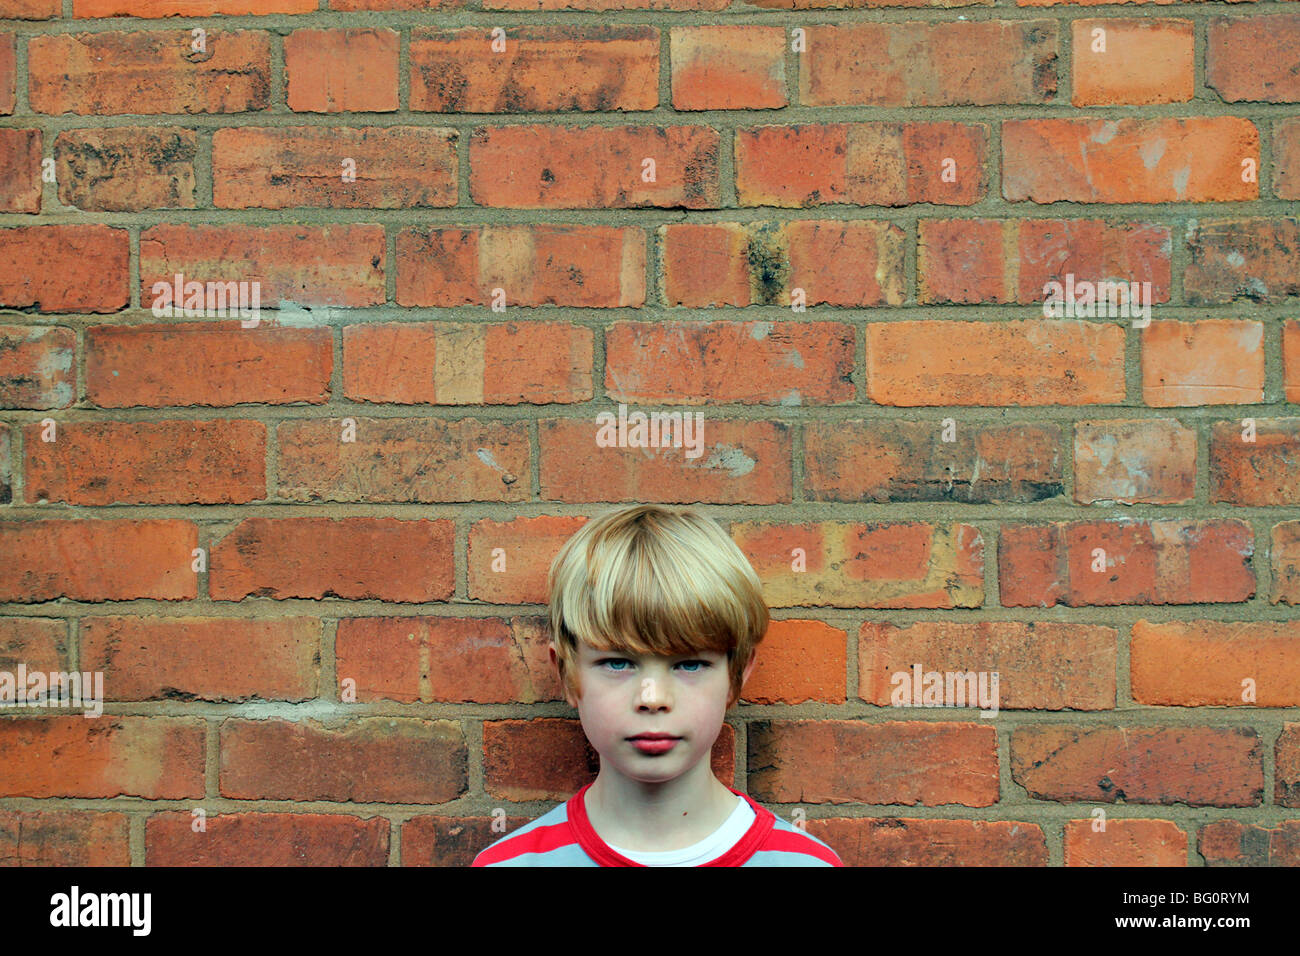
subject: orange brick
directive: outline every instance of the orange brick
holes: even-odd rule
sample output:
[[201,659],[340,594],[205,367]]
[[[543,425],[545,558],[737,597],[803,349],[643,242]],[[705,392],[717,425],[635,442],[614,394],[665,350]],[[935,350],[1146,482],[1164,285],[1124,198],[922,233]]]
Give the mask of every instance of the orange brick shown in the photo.
[[568,323],[531,321],[524,323],[477,324],[421,323],[356,324],[343,327],[343,386],[346,397],[356,401],[451,405],[512,404],[558,404],[588,401],[593,397],[594,336],[590,329]]
[[188,406],[231,406],[245,403],[256,404],[324,403],[329,397],[333,365],[332,334],[329,328],[277,328],[264,323],[254,329],[241,327],[237,320],[91,327],[85,331],[87,398],[101,408]]
[[390,822],[379,815],[363,819],[344,814],[227,812],[207,816],[204,832],[194,833],[192,816],[187,810],[150,813],[145,825],[145,864],[152,867],[305,866],[331,867],[388,865]]
[[1280,103],[1300,103],[1300,72],[1294,67],[1300,58],[1300,13],[1238,17],[1218,17],[1210,20],[1207,27],[1206,84],[1226,102],[1257,101]]
[[1194,406],[1216,404],[1250,404],[1262,402],[1265,380],[1264,323],[1244,320],[1211,319],[1191,322],[1154,321],[1141,332],[1143,403],[1156,407]]
[[1300,820],[1283,821],[1275,827],[1230,820],[1217,820],[1201,826],[1197,849],[1205,860],[1207,866],[1300,866]]
[[[650,207],[704,209],[720,207],[719,134],[709,126],[598,126],[590,127],[513,125],[475,128],[470,140],[470,192],[475,204],[492,207],[581,209]],[[646,160],[653,160],[653,179],[647,182],[650,168]]]
[[1006,120],[1003,124],[1002,151],[1003,197],[1009,201],[1134,203],[1195,202],[1247,200],[1259,198],[1258,182],[1242,182],[1242,159],[1252,158],[1258,168],[1260,151],[1258,131],[1252,122],[1238,116],[1177,118],[1065,119]]
[[[616,402],[682,405],[725,403],[792,406],[842,404],[854,401],[854,331],[850,325],[836,322],[789,323],[671,322],[616,322],[607,329],[605,395]],[[736,375],[739,368],[747,369],[750,374]]]
[[737,198],[741,206],[807,207],[832,203],[897,206],[925,202],[947,205],[963,205],[977,202],[986,192],[985,170],[990,130],[986,125],[942,122],[896,123],[813,124],[743,128],[736,131],[735,164]]
[[986,321],[911,320],[867,324],[866,385],[869,399],[880,404],[906,406],[976,405],[980,406],[1117,404],[1124,402],[1124,329],[1115,325],[1069,320]]
[[270,35],[260,31],[209,31],[205,38],[207,53],[193,52],[191,31],[174,29],[127,33],[49,34],[31,37],[28,47],[29,95],[32,112],[51,114],[75,113],[80,115],[234,113],[267,109],[270,104]]
[[1094,829],[1096,821],[1092,818],[1085,820],[1069,820],[1064,823],[1065,866],[1115,866],[1128,867],[1151,866],[1187,866],[1188,833],[1172,821],[1153,819],[1106,819],[1103,830]]
[[55,139],[54,148],[60,203],[83,210],[132,211],[154,208],[193,208],[197,207],[195,162],[198,151],[197,132],[190,130],[168,128],[116,127],[61,132]]
[[657,28],[645,25],[618,26],[590,23],[579,26],[511,26],[505,31],[504,49],[496,50],[490,27],[468,27],[456,29],[413,28],[410,43],[410,107],[412,111],[486,113],[526,113],[560,111],[626,111],[653,110],[658,104],[660,34]]
[[781,108],[788,104],[784,61],[786,45],[784,27],[744,24],[672,27],[670,31],[672,105],[675,110],[747,109]]
[[[1130,657],[1132,693],[1135,703],[1147,705],[1198,706],[1293,707],[1300,703],[1300,621],[1221,622],[1208,620],[1155,623],[1141,619],[1133,624]],[[1253,682],[1254,693],[1248,695],[1244,683],[1248,679]]]
[[1146,18],[1136,19],[1103,18],[1073,20],[1072,104],[1076,106],[1167,103],[1189,101],[1194,95],[1194,45],[1193,24],[1191,20]]
[[1054,98],[1057,86],[1058,28],[1055,20],[927,22],[913,21],[807,26],[807,51],[799,56],[800,103],[807,106],[867,105],[893,107],[1045,103]]
[[806,831],[833,846],[846,867],[921,866],[1048,866],[1048,852],[1045,834],[1040,826],[1022,819],[1009,821],[890,817],[809,817],[806,821]]
[[76,332],[70,328],[51,326],[24,326],[2,325],[0,329],[0,405],[6,408],[44,409],[69,407],[76,399]]
[[1300,295],[1300,217],[1267,217],[1263,218],[1201,219],[1189,223],[1187,238],[1188,264],[1184,273],[1184,294],[1188,305],[1222,304],[1244,299],[1261,304],[1279,302],[1291,296]]
[[544,604],[548,601],[547,578],[549,566],[563,545],[587,520],[584,516],[543,515],[536,517],[520,517],[500,522],[489,519],[475,521],[469,529],[467,571],[469,599],[494,604]]
[[116,312],[129,305],[129,236],[127,230],[99,224],[81,225],[46,225],[0,229],[0,260],[11,264],[0,276],[0,306],[21,309],[32,307],[41,312]]
[[758,648],[755,667],[742,690],[742,701],[757,704],[793,704],[814,701],[843,704],[846,698],[847,635],[842,629],[815,620],[773,620]]
[[1192,502],[1195,496],[1197,429],[1172,419],[1112,419],[1076,422],[1074,434],[1074,501],[1080,504],[1117,503],[1183,504]]
[[449,420],[430,418],[399,419],[385,418],[352,418],[355,435],[343,441],[344,423],[338,419],[290,420],[277,426],[278,496],[293,500],[429,502],[442,501],[522,501],[531,495],[529,438],[524,423],[463,419]]
[[297,29],[283,39],[288,109],[296,112],[336,113],[341,112],[387,112],[398,110],[398,79],[399,33],[393,29]]
[[1294,466],[1300,451],[1300,418],[1256,419],[1251,432],[1238,420],[1212,423],[1209,441],[1209,502],[1252,506],[1291,505],[1300,504],[1300,471]]
[[1116,726],[1090,727],[1048,724],[1039,724],[1012,729],[1010,743],[1012,777],[1033,799],[1066,802],[1160,804],[1184,803],[1190,806],[1257,806],[1262,803],[1263,771],[1261,742],[1257,731],[1248,727],[1154,727]]
[[40,213],[42,189],[41,182],[42,135],[39,129],[0,129],[0,165],[10,172],[0,182],[0,212],[17,213]]
[[62,810],[34,811],[0,811],[0,863],[7,866],[84,867],[128,867],[131,863],[128,816],[124,813]]
[[[338,208],[454,207],[458,196],[457,131],[449,129],[421,127],[391,127],[354,129],[343,127],[300,127],[244,128],[233,127],[214,130],[212,144],[213,205],[222,208],[289,208],[308,206]],[[355,181],[345,181],[343,161],[352,160]]]
[[1274,193],[1277,197],[1287,199],[1300,199],[1300,116],[1292,118],[1278,120],[1273,123],[1273,152],[1275,169],[1273,183]]

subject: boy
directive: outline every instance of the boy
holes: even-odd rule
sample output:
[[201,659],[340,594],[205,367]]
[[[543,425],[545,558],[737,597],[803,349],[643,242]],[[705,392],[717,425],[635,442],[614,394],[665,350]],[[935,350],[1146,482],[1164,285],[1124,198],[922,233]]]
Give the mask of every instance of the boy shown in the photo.
[[743,553],[715,522],[691,510],[675,512],[654,504],[619,509],[587,522],[563,547],[551,565],[548,581],[551,630],[550,657],[564,687],[567,702],[578,709],[585,734],[600,757],[600,774],[569,800],[495,842],[476,856],[473,866],[844,866],[831,848],[715,778],[708,759],[729,707],[738,699],[770,620],[759,580]]

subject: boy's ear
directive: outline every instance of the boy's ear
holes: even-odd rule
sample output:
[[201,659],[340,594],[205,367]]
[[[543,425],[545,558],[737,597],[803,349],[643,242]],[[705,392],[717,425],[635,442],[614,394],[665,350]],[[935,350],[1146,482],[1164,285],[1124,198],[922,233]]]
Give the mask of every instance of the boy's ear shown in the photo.
[[578,706],[578,700],[571,694],[568,683],[564,679],[559,667],[558,645],[553,639],[548,645],[550,661],[560,680],[565,699],[568,704],[576,709]]

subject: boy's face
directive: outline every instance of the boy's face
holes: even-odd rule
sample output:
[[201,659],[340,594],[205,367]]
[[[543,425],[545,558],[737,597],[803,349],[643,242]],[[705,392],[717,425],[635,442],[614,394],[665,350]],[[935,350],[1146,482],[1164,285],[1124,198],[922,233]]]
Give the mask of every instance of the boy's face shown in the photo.
[[[576,667],[582,695],[576,698],[565,688],[566,700],[578,710],[586,736],[602,759],[602,768],[608,767],[628,778],[644,782],[662,782],[674,779],[708,757],[725,718],[731,690],[726,655],[710,651],[670,657],[597,650],[579,641]],[[643,733],[665,733],[677,738],[669,748],[640,747],[630,738]],[[755,664],[751,658],[743,672],[746,679]],[[551,642],[551,659],[556,661],[556,645]]]

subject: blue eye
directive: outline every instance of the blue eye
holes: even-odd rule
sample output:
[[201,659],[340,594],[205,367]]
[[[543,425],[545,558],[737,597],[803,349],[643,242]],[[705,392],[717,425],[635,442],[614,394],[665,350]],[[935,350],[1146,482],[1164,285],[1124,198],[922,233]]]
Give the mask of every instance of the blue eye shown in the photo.
[[[600,666],[620,664],[629,664],[630,662],[624,659],[606,659],[599,662]],[[625,670],[627,668],[617,667],[611,667],[608,669],[618,672]]]
[[682,662],[681,666],[692,665],[697,665],[696,669],[688,671],[690,673],[697,673],[704,668],[711,666],[710,662],[701,660],[700,660]]

